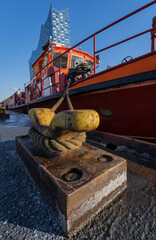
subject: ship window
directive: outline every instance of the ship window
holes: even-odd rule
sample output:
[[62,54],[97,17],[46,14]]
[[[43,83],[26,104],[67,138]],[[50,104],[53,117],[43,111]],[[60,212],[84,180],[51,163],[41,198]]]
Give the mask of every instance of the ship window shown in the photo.
[[48,64],[48,55],[47,53],[44,57],[44,67],[45,65],[46,67],[44,68],[47,69],[47,66],[46,66]]
[[[66,69],[67,68],[68,54],[63,54],[65,55],[61,56],[61,67],[62,69]],[[58,69],[59,67],[59,59],[58,59],[53,62],[53,66],[57,67]],[[54,52],[53,55],[53,59],[54,59],[60,55],[62,53],[60,52]]]
[[34,67],[34,75],[36,75],[38,73],[39,69],[38,70],[38,65],[37,63]]
[[74,68],[78,66],[76,65],[78,65],[84,61],[83,57],[78,56],[74,55],[72,55],[71,58],[71,67],[75,67]]

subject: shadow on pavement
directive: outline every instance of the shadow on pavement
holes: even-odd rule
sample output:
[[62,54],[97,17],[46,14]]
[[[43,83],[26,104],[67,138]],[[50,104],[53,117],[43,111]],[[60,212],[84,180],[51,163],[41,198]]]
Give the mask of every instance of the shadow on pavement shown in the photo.
[[[31,229],[32,231],[36,230],[53,235],[58,235],[62,236],[62,233],[56,222],[56,218],[54,213],[48,204],[45,198],[43,193],[34,185],[30,177],[27,172],[21,159],[17,156],[16,150],[15,141],[7,141],[3,142],[0,142],[0,219],[1,225],[3,221],[5,231],[11,228],[27,228]],[[7,237],[7,233],[6,235],[2,237]],[[20,230],[20,232],[25,230]]]

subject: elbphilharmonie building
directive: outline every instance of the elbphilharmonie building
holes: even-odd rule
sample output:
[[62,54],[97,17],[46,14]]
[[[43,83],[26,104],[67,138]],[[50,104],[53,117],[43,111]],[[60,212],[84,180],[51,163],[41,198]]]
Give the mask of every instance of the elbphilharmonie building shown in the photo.
[[71,46],[70,37],[70,23],[69,12],[69,8],[67,8],[61,11],[57,10],[51,5],[47,20],[46,20],[45,24],[42,25],[41,28],[40,36],[38,45],[36,49],[37,50],[32,51],[31,58],[30,56],[29,63],[30,76],[32,79],[33,75],[33,70],[32,65],[36,59],[40,56],[43,51],[42,47],[47,43],[51,36],[52,38],[52,42],[64,45],[65,47],[69,47]]

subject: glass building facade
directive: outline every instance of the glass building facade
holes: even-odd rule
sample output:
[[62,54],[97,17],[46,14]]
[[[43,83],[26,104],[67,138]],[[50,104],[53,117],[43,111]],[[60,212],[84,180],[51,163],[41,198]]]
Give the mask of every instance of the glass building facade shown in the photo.
[[69,12],[69,8],[67,8],[61,11],[57,10],[51,5],[48,17],[44,25],[41,26],[41,30],[40,35],[39,42],[36,50],[32,51],[31,58],[30,56],[29,62],[30,78],[32,78],[34,74],[33,71],[32,65],[35,61],[41,54],[43,51],[42,46],[43,46],[47,43],[50,38],[51,35],[52,39],[52,42],[64,45],[65,47],[69,47],[71,46],[70,35],[70,23]]

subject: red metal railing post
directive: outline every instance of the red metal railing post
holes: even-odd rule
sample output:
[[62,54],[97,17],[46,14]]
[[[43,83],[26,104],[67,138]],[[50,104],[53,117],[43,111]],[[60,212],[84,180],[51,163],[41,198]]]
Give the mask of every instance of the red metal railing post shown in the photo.
[[93,38],[94,40],[94,44],[93,42],[94,46],[94,74],[96,74],[96,35],[95,34]]
[[27,102],[28,104],[31,100],[31,96],[30,89],[28,89],[28,97]]
[[156,35],[156,31],[154,30],[152,30],[151,33],[151,52],[154,52],[155,51],[155,47]]
[[23,99],[25,104],[26,98],[26,84],[24,84],[24,89],[25,95]]
[[151,52],[154,52],[155,51],[155,47],[156,35],[156,17],[154,17],[152,21],[153,21],[152,24],[151,37]]
[[43,72],[41,69],[41,96],[43,96],[44,85]]
[[60,82],[60,78],[61,66],[61,57],[59,57],[59,80]]

